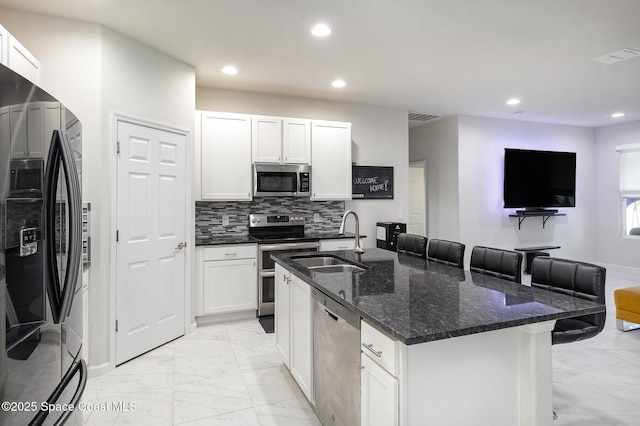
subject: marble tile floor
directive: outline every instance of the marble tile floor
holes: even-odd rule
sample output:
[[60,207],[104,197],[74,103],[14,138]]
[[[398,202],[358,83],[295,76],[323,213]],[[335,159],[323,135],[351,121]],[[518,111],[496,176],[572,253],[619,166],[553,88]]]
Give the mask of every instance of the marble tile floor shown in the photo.
[[621,271],[616,268],[607,268],[606,291],[607,318],[604,329],[599,335],[584,341],[552,346],[553,366],[553,388],[554,408],[558,417],[553,423],[554,426],[613,426],[640,425],[640,330],[625,332],[617,330],[613,294],[615,289],[640,285],[640,272]]
[[93,426],[106,425],[182,425],[186,426],[223,425],[245,426],[254,425],[320,425],[310,405],[284,366],[275,348],[274,334],[265,334],[257,319],[200,327],[193,333],[178,339],[122,365],[104,376],[89,378],[83,400],[92,403],[135,403],[135,411],[104,411],[84,412],[84,424]]
[[[94,403],[135,402],[135,411],[83,412],[85,425],[236,425],[319,425],[317,418],[298,387],[284,367],[275,349],[274,335],[264,333],[256,319],[201,327],[193,334],[180,338],[123,365],[103,376],[89,379],[83,400]],[[616,328],[613,294],[614,289],[640,284],[640,273],[621,272],[610,269],[607,274],[607,322],[602,333],[586,341],[553,346],[553,390],[554,408],[558,416],[553,426],[620,426],[640,425],[640,330],[623,333]]]

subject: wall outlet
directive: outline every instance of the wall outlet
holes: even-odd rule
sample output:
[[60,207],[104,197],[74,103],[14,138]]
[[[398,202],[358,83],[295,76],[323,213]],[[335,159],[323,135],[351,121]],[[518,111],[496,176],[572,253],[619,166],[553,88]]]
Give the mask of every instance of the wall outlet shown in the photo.
[[321,222],[320,215],[319,213],[314,213],[313,217],[313,221],[317,223],[320,222]]
[[222,225],[224,226],[228,226],[229,224],[229,215],[223,215],[222,218]]
[[397,211],[397,219],[399,220],[403,220],[403,211]]

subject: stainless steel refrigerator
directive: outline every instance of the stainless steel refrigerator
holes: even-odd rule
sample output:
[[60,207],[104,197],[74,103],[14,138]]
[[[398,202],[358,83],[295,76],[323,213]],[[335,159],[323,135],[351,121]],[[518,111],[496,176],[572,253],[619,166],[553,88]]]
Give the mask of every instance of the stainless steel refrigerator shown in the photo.
[[0,425],[72,424],[82,418],[77,407],[86,383],[87,367],[82,355],[82,225],[81,170],[82,135],[80,122],[64,105],[44,91],[0,64],[0,320],[5,322],[0,328],[5,334],[0,340]]

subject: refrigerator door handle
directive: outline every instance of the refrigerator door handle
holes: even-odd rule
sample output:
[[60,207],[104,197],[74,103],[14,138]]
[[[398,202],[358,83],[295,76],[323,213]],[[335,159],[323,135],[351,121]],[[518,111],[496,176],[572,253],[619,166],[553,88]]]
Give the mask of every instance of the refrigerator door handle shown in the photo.
[[45,168],[44,195],[45,199],[44,226],[46,250],[45,259],[45,279],[53,318],[53,322],[57,324],[61,322],[60,316],[61,296],[56,251],[56,203],[57,179],[60,166],[60,149],[59,134],[54,130],[52,137],[48,156]]
[[61,142],[61,157],[66,183],[69,208],[69,228],[68,230],[69,240],[67,263],[65,279],[62,294],[62,304],[60,308],[61,317],[63,321],[69,314],[72,302],[79,276],[82,258],[82,204],[80,182],[71,144],[66,133],[58,130]]
[[[68,370],[60,383],[49,397],[46,402],[47,405],[58,403],[58,399],[77,373],[79,376],[79,382],[77,387],[69,404],[77,407],[86,386],[88,370],[84,359],[80,359],[73,367]],[[41,426],[51,412],[50,411],[41,409],[35,417],[30,421],[29,426]],[[56,420],[55,425],[63,425],[66,421],[73,411],[66,411]]]
[[[47,162],[45,177],[45,227],[47,250],[47,280],[47,285],[54,323],[60,323],[64,321],[70,311],[72,299],[79,273],[82,254],[82,217],[81,192],[78,174],[69,140],[66,134],[60,130],[54,130]],[[56,234],[56,217],[58,177],[61,164],[65,175],[69,219],[68,236],[68,253],[64,283],[61,289],[57,259]],[[59,238],[64,240],[65,236],[60,232]],[[65,208],[63,204],[61,211]]]

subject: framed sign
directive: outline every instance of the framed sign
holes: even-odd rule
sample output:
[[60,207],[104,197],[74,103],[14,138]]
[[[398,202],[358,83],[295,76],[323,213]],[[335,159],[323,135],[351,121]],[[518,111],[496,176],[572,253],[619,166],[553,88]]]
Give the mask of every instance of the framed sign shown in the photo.
[[358,166],[354,165],[352,168],[352,199],[394,199],[393,189],[394,185],[393,178],[393,167],[371,166]]

